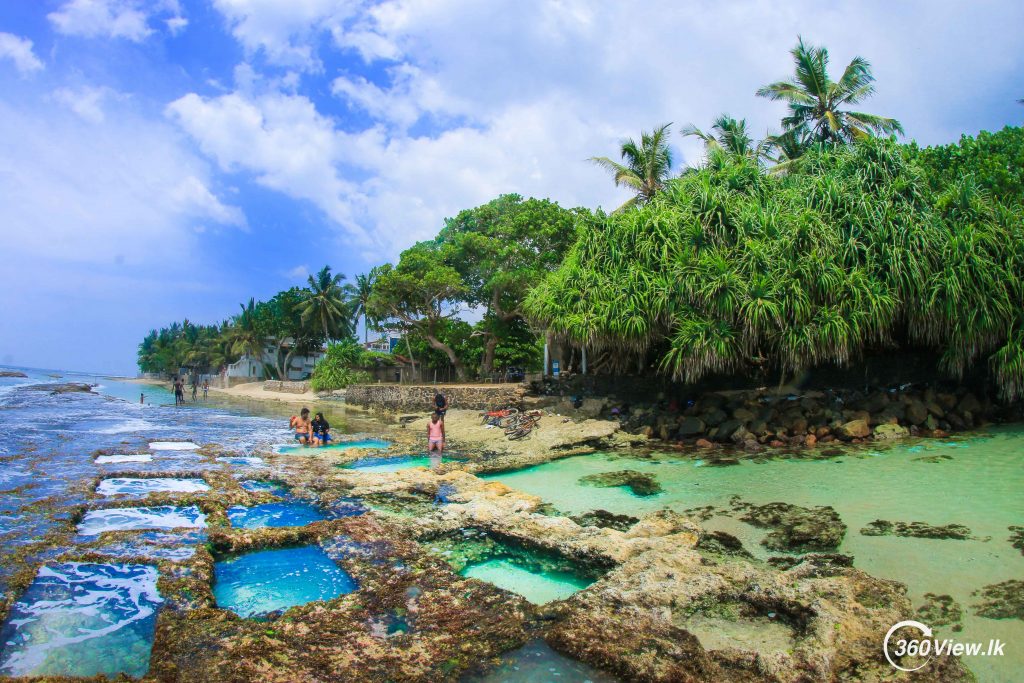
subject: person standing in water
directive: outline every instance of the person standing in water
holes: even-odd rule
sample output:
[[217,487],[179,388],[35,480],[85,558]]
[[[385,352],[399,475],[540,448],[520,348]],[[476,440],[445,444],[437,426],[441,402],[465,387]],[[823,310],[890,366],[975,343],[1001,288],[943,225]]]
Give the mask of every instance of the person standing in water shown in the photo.
[[144,404],[144,393],[140,393],[140,404]]
[[175,406],[184,404],[184,382],[182,378],[176,376],[174,382]]
[[205,402],[208,398],[209,385],[209,381],[210,380],[206,379],[203,384],[203,399]]
[[198,387],[198,383],[194,380],[192,384],[191,397],[193,402],[197,402]]
[[436,451],[439,455],[443,455],[445,440],[445,424],[439,411],[435,411],[431,416],[427,426],[428,450],[428,456]]

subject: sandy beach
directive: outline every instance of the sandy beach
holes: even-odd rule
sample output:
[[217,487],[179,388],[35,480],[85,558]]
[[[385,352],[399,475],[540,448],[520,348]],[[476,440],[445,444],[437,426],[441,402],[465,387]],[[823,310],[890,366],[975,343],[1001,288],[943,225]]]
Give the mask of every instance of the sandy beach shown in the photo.
[[314,392],[309,391],[300,394],[294,393],[265,391],[263,381],[240,384],[226,389],[210,387],[210,391],[238,398],[253,400],[265,400],[296,404],[306,404],[320,400]]

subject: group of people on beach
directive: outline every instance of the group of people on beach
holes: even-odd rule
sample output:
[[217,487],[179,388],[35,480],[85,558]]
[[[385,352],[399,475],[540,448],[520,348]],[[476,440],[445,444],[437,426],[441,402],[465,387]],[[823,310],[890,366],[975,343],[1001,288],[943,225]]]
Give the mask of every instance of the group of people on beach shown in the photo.
[[[310,416],[310,409],[303,407],[298,415],[290,416],[289,427],[293,432],[293,439],[303,446],[318,447],[328,445],[332,440],[329,423],[321,412],[317,412],[311,421]],[[439,392],[434,396],[433,411],[427,426],[427,446],[428,454],[436,452],[441,455],[444,450],[446,437],[444,419],[449,406],[447,398]]]
[[[185,378],[180,376],[175,376],[173,383],[173,390],[175,398],[175,405],[185,405]],[[201,386],[197,379],[193,378],[191,385],[191,401],[195,403],[198,399],[198,393],[201,387],[203,401],[207,400],[209,388],[209,380],[204,380]]]
[[332,439],[330,432],[330,425],[324,416],[322,412],[317,412],[311,421],[309,417],[310,413],[309,409],[304,407],[298,416],[291,416],[289,426],[294,432],[294,439],[304,446],[317,447],[329,444]]

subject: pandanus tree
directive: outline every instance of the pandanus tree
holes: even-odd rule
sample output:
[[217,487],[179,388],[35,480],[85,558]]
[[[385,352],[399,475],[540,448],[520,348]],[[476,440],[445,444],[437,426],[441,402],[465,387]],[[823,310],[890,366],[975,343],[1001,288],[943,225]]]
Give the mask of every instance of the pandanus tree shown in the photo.
[[793,372],[823,364],[845,364],[861,355],[898,346],[933,349],[941,355],[941,368],[954,377],[987,364],[1004,399],[1024,398],[1024,215],[1018,203],[998,201],[968,176],[935,193],[930,191],[921,168],[891,140],[870,139],[852,146],[815,145],[805,153],[796,172],[774,175],[761,173],[752,160],[740,157],[718,168],[703,167],[670,182],[655,200],[627,213],[598,218],[596,229],[581,231],[560,267],[530,292],[525,306],[532,322],[570,340],[627,362],[651,354],[665,373],[690,383],[717,372]]
[[626,202],[615,211],[620,212],[635,205],[649,201],[661,190],[671,171],[672,165],[672,153],[668,143],[670,123],[660,126],[650,133],[642,132],[639,144],[634,139],[625,139],[620,146],[620,157],[624,163],[617,162],[607,157],[591,157],[590,161],[612,172],[616,186],[628,187],[636,192],[635,196]]
[[307,323],[317,325],[322,331],[325,339],[334,340],[351,336],[353,331],[352,318],[342,283],[346,277],[340,273],[332,275],[330,266],[325,266],[317,273],[308,277],[308,289],[304,293],[304,299],[300,305],[301,318]]
[[764,86],[756,92],[758,96],[787,103],[790,113],[782,120],[784,131],[806,132],[815,142],[843,144],[874,135],[903,134],[902,124],[895,119],[853,110],[849,108],[858,105],[874,93],[874,79],[869,62],[858,55],[849,63],[838,81],[832,81],[828,73],[829,55],[827,49],[806,44],[801,37],[791,52],[796,67],[793,80],[780,81]]

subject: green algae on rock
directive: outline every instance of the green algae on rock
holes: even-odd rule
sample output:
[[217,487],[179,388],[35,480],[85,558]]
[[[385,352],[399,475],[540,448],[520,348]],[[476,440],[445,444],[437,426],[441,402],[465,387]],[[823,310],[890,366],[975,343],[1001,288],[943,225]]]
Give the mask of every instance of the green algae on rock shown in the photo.
[[626,487],[636,496],[651,496],[662,492],[662,487],[653,474],[642,473],[632,470],[621,470],[612,472],[588,475],[578,479],[581,484],[603,488],[618,487]]
[[775,502],[759,506],[743,503],[733,506],[747,511],[740,519],[755,526],[771,530],[761,543],[769,549],[787,552],[827,551],[836,549],[841,543],[847,528],[833,507],[827,506],[808,508],[781,502]]
[[972,593],[983,601],[973,606],[976,615],[992,619],[1013,619],[1024,620],[1024,580],[1009,580],[996,584],[989,585]]
[[1024,555],[1024,527],[1020,526],[1011,526],[1007,528],[1011,533],[1009,540],[1012,546],[1013,547],[1021,551],[1022,555]]
[[628,515],[623,515],[612,513],[602,509],[597,509],[569,517],[574,521],[581,526],[586,527],[611,528],[621,531],[626,531],[640,520],[639,518]]
[[962,631],[962,624],[963,612],[961,607],[950,595],[938,595],[931,593],[924,594],[925,602],[917,611],[917,616],[925,623],[930,626],[951,626],[954,632]]
[[883,520],[875,520],[860,530],[860,534],[866,536],[896,536],[935,539],[976,540],[970,529],[964,525],[952,524],[938,526],[916,521],[908,523]]

